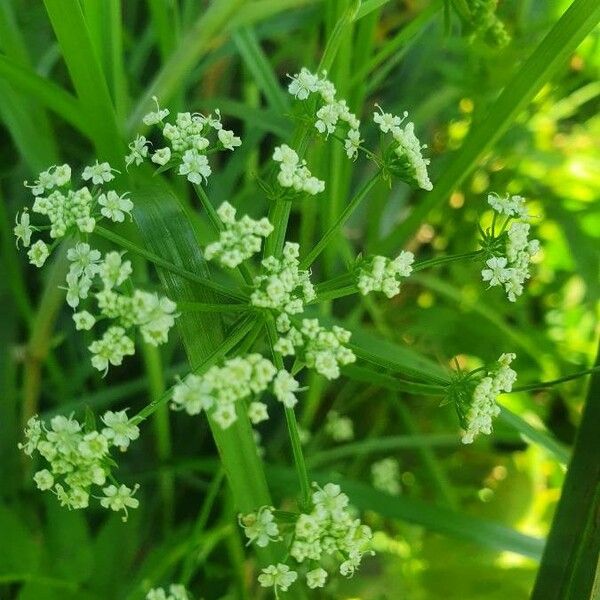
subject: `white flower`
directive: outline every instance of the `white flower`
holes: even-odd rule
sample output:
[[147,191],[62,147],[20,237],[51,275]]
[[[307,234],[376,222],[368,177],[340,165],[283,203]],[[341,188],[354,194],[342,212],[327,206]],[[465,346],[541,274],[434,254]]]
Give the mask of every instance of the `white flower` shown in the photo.
[[299,390],[299,384],[290,373],[285,370],[280,370],[273,381],[273,391],[278,400],[284,404],[284,406],[291,409],[297,404],[297,399],[294,393]]
[[354,429],[352,420],[348,417],[342,416],[336,411],[330,411],[327,415],[327,420],[325,426],[325,431],[334,441],[339,442],[348,441],[354,439]]
[[339,107],[336,102],[330,104],[326,104],[319,109],[316,114],[317,118],[315,125],[316,129],[321,133],[325,133],[329,134],[334,132],[339,118],[340,112]]
[[296,572],[291,570],[287,565],[280,563],[276,565],[270,565],[262,570],[258,578],[258,580],[262,587],[274,587],[275,590],[287,591],[290,586],[296,581],[298,576]]
[[107,372],[109,365],[119,366],[122,362],[125,355],[133,355],[135,352],[134,342],[125,334],[125,330],[121,327],[117,326],[110,326],[101,339],[93,342],[88,348],[93,355],[91,362],[96,370]]
[[117,489],[116,485],[111,485],[103,489],[105,497],[101,498],[100,502],[103,507],[108,508],[116,512],[120,511],[124,511],[123,521],[127,521],[128,515],[128,508],[137,508],[139,505],[139,500],[133,497],[139,486],[136,484],[133,489],[130,488],[124,485],[120,485]]
[[456,405],[463,428],[462,443],[467,444],[472,443],[477,435],[482,433],[488,435],[492,432],[492,419],[500,414],[500,409],[496,401],[498,395],[503,392],[510,392],[517,377],[516,372],[509,366],[516,356],[513,352],[508,354],[502,354],[498,360],[498,365],[491,369],[479,382],[474,389],[473,394],[466,407]]
[[85,167],[82,175],[82,179],[86,180],[91,180],[94,185],[101,185],[114,179],[113,170],[108,162],[99,163],[98,161],[93,165]]
[[407,251],[402,251],[393,261],[383,256],[375,256],[368,259],[363,263],[358,271],[357,286],[362,295],[366,295],[373,291],[382,291],[388,298],[392,298],[400,292],[401,287],[400,283],[402,278],[408,277],[412,272],[412,265],[414,261],[414,253]]
[[521,218],[527,220],[529,216],[525,203],[525,199],[519,195],[511,196],[507,195],[503,198],[494,192],[488,194],[488,203],[497,213]]
[[483,281],[488,281],[491,287],[503,284],[509,280],[511,276],[512,270],[507,267],[507,259],[503,257],[492,257],[485,262],[488,268],[481,271]]
[[33,478],[38,488],[43,491],[47,490],[52,488],[54,484],[54,478],[51,472],[46,469],[44,469],[37,472],[36,473]]
[[148,141],[143,135],[139,135],[128,145],[130,152],[125,158],[126,167],[128,168],[131,164],[140,165],[148,155]]
[[324,587],[327,579],[328,573],[324,569],[319,567],[306,573],[307,586],[311,589],[320,588]]
[[165,165],[170,161],[171,157],[171,151],[169,147],[165,147],[159,149],[155,151],[151,158],[152,162],[153,162],[161,166]]
[[224,430],[230,427],[237,419],[235,406],[232,402],[230,403],[224,403],[219,405],[212,414],[212,416],[216,423]]
[[44,264],[49,255],[49,250],[47,244],[41,240],[39,240],[33,244],[27,253],[31,264],[35,265],[36,267],[41,268]]
[[355,159],[358,155],[358,150],[361,144],[364,140],[361,139],[359,130],[355,129],[350,129],[347,134],[344,145],[348,158]]
[[212,172],[206,156],[199,154],[196,149],[186,150],[183,156],[182,161],[179,167],[179,174],[187,176],[188,181],[198,185],[208,178]]
[[217,210],[217,214],[225,226],[220,233],[218,240],[206,246],[204,253],[206,260],[215,260],[224,267],[234,268],[261,250],[261,239],[271,234],[273,227],[266,217],[256,221],[245,214],[240,220],[235,220],[236,209],[225,201]]
[[268,419],[267,405],[262,402],[251,402],[248,408],[248,417],[253,425],[256,425]]
[[16,245],[18,249],[19,241],[21,241],[24,247],[29,247],[33,229],[30,223],[30,217],[27,209],[25,209],[21,214],[20,219],[18,213],[15,219],[15,227],[12,229],[16,238]]
[[176,410],[185,410],[188,414],[193,415],[199,414],[203,410],[207,411],[213,407],[215,401],[212,384],[199,376],[192,374],[178,384],[174,388],[171,407]]
[[75,308],[79,305],[81,299],[87,299],[92,282],[90,278],[84,274],[79,276],[73,272],[69,272],[66,277],[67,288],[66,299],[67,303],[70,307]]
[[[129,278],[132,273],[131,261],[123,261],[121,253],[113,251],[107,253],[98,268],[98,272],[106,289],[110,289],[116,286],[119,286]],[[135,290],[139,295],[139,290]]]
[[110,441],[112,445],[118,447],[121,451],[125,451],[129,446],[130,442],[139,438],[139,427],[128,418],[125,410],[116,412],[107,411],[102,418],[102,422],[107,426],[102,431],[103,436]]
[[319,88],[319,78],[310,72],[306,68],[302,68],[299,74],[296,74],[291,78],[292,80],[288,87],[289,93],[300,100],[305,100],[312,92],[316,92]]
[[82,441],[78,445],[78,451],[84,458],[103,458],[109,451],[109,443],[106,437],[96,431],[92,431],[84,436]]
[[414,132],[414,123],[409,122],[403,127],[394,127],[390,130],[397,145],[395,149],[395,153],[405,168],[409,169],[411,177],[418,186],[427,191],[429,191],[434,188],[429,178],[427,167],[430,163],[430,159],[425,159],[422,154],[422,149],[426,148],[426,145],[420,143]]
[[256,513],[252,513],[245,515],[238,515],[239,522],[244,531],[244,533],[248,539],[248,545],[254,543],[260,547],[266,547],[270,542],[279,540],[279,530],[273,514],[273,507],[263,506]]
[[394,115],[390,113],[384,113],[380,106],[376,105],[380,112],[373,112],[373,118],[374,122],[378,125],[382,133],[387,133],[391,131],[395,128],[398,128],[406,118],[408,116],[408,112],[405,111],[402,118],[398,116]]
[[87,311],[82,311],[73,313],[73,319],[75,323],[76,330],[89,330],[93,327],[96,322],[94,316]]
[[241,146],[242,143],[240,137],[235,136],[233,131],[223,129],[219,129],[217,133],[219,140],[226,149],[230,150],[234,150],[234,146],[235,147]]
[[371,474],[374,487],[391,495],[399,495],[401,490],[400,481],[400,471],[398,462],[396,459],[389,457],[376,462],[371,465]]
[[298,192],[304,192],[313,195],[322,192],[325,188],[325,183],[313,176],[307,167],[305,161],[300,161],[296,152],[284,143],[274,149],[273,160],[280,163],[280,169],[277,178],[278,182],[282,187],[291,188]]
[[156,111],[148,113],[142,119],[144,124],[149,126],[157,124],[163,121],[171,112],[167,109],[160,109],[157,97],[152,95],[152,99],[156,105]]
[[84,275],[88,277],[92,277],[99,271],[98,263],[101,258],[101,253],[97,250],[91,248],[88,243],[79,242],[72,248],[67,251],[67,258],[71,263],[69,273],[77,277]]
[[133,208],[133,202],[124,195],[119,196],[115,191],[111,190],[105,194],[101,194],[98,199],[98,203],[102,206],[101,210],[101,214],[106,217],[115,222],[123,222],[125,215],[131,216],[131,211]]

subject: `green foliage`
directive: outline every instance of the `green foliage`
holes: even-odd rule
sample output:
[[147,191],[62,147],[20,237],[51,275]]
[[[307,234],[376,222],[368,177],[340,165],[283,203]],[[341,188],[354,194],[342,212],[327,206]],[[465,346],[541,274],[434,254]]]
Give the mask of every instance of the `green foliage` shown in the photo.
[[[289,598],[527,598],[581,598],[589,596],[597,573],[598,540],[593,519],[598,510],[597,417],[598,376],[593,374],[584,410],[586,380],[578,376],[595,358],[599,293],[599,37],[600,6],[593,0],[554,3],[478,0],[445,0],[404,4],[382,1],[216,0],[205,7],[195,2],[46,0],[35,6],[11,0],[0,5],[0,230],[2,318],[0,322],[0,599],[144,598],[149,588],[183,582],[197,598],[268,598],[255,583],[260,567],[281,560],[280,544],[246,550],[236,516],[272,504],[282,522],[293,522],[293,511],[309,502],[311,481],[339,483],[375,534],[376,558],[366,558],[355,578],[306,592],[291,586]],[[159,349],[146,344],[138,357],[103,378],[89,364],[90,331],[76,331],[64,304],[67,241],[55,249],[44,272],[35,269],[14,250],[13,221],[30,201],[21,181],[53,164],[70,163],[79,171],[97,158],[110,161],[134,204],[134,221],[96,229],[94,238],[102,252],[119,247],[135,265],[132,285],[165,294],[178,304],[177,332]],[[227,273],[205,262],[201,249],[215,240],[216,207],[224,200],[256,219],[268,214],[276,230],[266,241],[266,254],[280,255],[285,241],[300,241],[300,266],[311,269],[317,296],[303,315],[352,332],[349,348],[357,358],[332,382],[296,361],[290,368],[303,386],[296,409],[273,407],[268,423],[254,427],[240,406],[235,424],[225,431],[213,420],[168,412],[175,376],[204,372],[227,357],[258,350],[283,369],[283,358],[272,349],[278,337],[273,320],[247,305],[257,261]],[[125,524],[114,513],[65,510],[52,494],[34,489],[34,465],[16,449],[28,417],[72,414],[96,430],[102,411],[127,409],[140,425],[143,436],[119,462],[118,478],[130,486],[140,480],[140,507]],[[375,102],[396,115],[408,110],[421,140],[428,141],[433,192],[415,192],[399,181],[383,181],[372,161],[347,161],[342,144],[314,136],[310,105],[299,107],[285,87],[302,66],[327,73],[360,120],[364,147],[376,148],[379,133],[371,122]],[[127,144],[138,131],[161,144],[140,120],[153,106],[152,95],[173,112],[221,110],[224,124],[244,140],[231,156],[211,155],[214,171],[207,185],[195,189],[176,175],[123,165]],[[544,250],[527,293],[514,304],[481,283],[475,239],[481,214],[484,229],[493,222],[483,198],[492,190],[527,197]],[[493,434],[463,447],[453,407],[445,405],[448,386],[457,379],[456,370],[473,371],[514,349],[519,378],[515,394],[503,395]],[[414,271],[395,298],[356,295],[356,255],[397,254],[403,249],[415,253]],[[291,200],[273,196],[271,152],[282,140],[295,148],[327,186],[324,194]],[[372,487],[371,464],[390,455],[399,462],[401,495],[394,496]],[[333,411],[352,420],[354,439],[334,440],[324,425]]]

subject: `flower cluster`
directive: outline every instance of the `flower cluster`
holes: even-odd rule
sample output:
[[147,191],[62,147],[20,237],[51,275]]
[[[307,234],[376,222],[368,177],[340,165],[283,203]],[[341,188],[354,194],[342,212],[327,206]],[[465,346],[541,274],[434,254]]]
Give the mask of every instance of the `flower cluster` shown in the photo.
[[263,569],[258,579],[261,586],[274,588],[275,593],[287,590],[298,578],[298,571],[303,570],[307,586],[311,589],[324,587],[331,569],[338,570],[343,576],[351,577],[360,565],[364,554],[368,552],[372,534],[370,528],[352,516],[349,506],[349,500],[337,484],[327,483],[322,489],[315,482],[311,512],[300,513],[291,527],[289,521],[277,523],[272,507],[263,507],[256,512],[240,517],[240,523],[249,541],[263,547],[274,541],[284,540],[289,548],[289,555],[296,563],[292,569],[289,564],[281,563],[270,565]]
[[401,278],[407,278],[412,272],[412,265],[414,261],[414,256],[412,252],[407,251],[403,251],[393,260],[383,256],[374,256],[362,262],[358,270],[357,287],[362,295],[366,295],[373,291],[382,291],[388,298],[392,298],[400,292],[400,286]]
[[398,461],[392,457],[388,457],[372,464],[371,469],[372,483],[375,488],[391,495],[399,495],[401,491],[400,478],[400,469]]
[[336,100],[336,90],[334,84],[326,78],[325,70],[321,77],[310,72],[306,68],[302,68],[300,72],[291,77],[292,80],[288,87],[289,93],[300,100],[307,100],[311,94],[317,94],[319,98],[318,108],[316,112],[315,128],[321,133],[326,135],[333,134],[338,126],[339,122],[345,123],[348,128],[345,143],[346,152],[349,158],[356,158],[361,141],[359,129],[360,122],[354,113],[350,111],[345,100]]
[[378,106],[379,112],[374,112],[373,119],[378,126],[382,133],[391,133],[393,141],[385,153],[388,159],[388,167],[391,172],[416,184],[421,188],[427,191],[433,189],[427,170],[430,160],[423,157],[422,152],[428,145],[421,144],[414,132],[414,123],[410,121],[403,125],[408,116],[408,112],[404,112],[402,117],[385,112]]
[[501,48],[505,46],[510,42],[511,38],[504,24],[498,17],[496,12],[498,0],[470,0],[469,4],[470,12],[470,22],[469,24],[473,31],[470,39],[479,38],[491,46],[497,48]]
[[340,367],[355,362],[356,357],[352,350],[346,346],[350,339],[352,333],[336,325],[330,331],[322,326],[317,319],[303,319],[299,329],[293,326],[288,316],[284,314],[277,319],[277,328],[281,336],[275,345],[275,350],[279,352],[284,356],[297,355],[310,368],[314,369],[328,379],[337,379],[340,375]]
[[[71,189],[71,167],[67,164],[53,166],[41,173],[33,185],[24,184],[31,189],[35,198],[32,208],[32,212],[46,217],[49,223],[49,236],[54,240],[60,239],[74,230],[86,234],[93,232],[97,222],[103,218],[107,218],[115,222],[122,222],[126,215],[130,215],[134,205],[125,195],[120,195],[113,190],[102,191],[101,186],[115,179],[109,163],[96,163],[85,168],[82,175],[83,181],[90,181],[93,186],[91,192],[86,185],[78,189]],[[52,247],[40,238],[31,246],[32,233],[41,229],[41,225],[32,225],[29,210],[25,209],[21,215],[17,215],[14,231],[17,243],[21,242],[25,248],[30,247],[28,254],[31,264],[41,268],[50,254]]]
[[184,585],[178,584],[171,584],[169,587],[168,592],[162,587],[150,589],[146,596],[146,600],[190,600],[190,597]]
[[315,195],[324,191],[325,187],[325,182],[313,176],[306,165],[306,161],[300,159],[297,153],[291,148],[285,144],[275,148],[272,159],[279,163],[279,172],[277,178],[278,183],[285,188],[291,188],[296,192],[303,192],[311,195]]
[[186,177],[190,182],[199,185],[211,175],[212,171],[207,156],[209,152],[226,149],[231,150],[241,145],[241,139],[232,131],[222,128],[220,111],[217,109],[214,116],[186,112],[177,114],[174,123],[164,122],[170,113],[168,109],[161,109],[155,96],[154,99],[157,109],[143,117],[143,124],[160,126],[167,145],[149,153],[150,142],[140,134],[129,145],[130,152],[126,158],[126,165],[140,165],[149,155],[151,161],[163,168],[178,167],[178,173]]
[[304,309],[305,304],[311,302],[316,296],[314,288],[310,281],[309,272],[299,268],[299,245],[291,242],[286,242],[281,260],[271,255],[262,261],[263,273],[254,278],[254,290],[251,296],[251,303],[255,306],[274,310],[279,314],[284,313],[288,315],[300,314]]
[[338,442],[351,441],[354,437],[354,429],[352,420],[346,416],[342,416],[336,411],[329,411],[326,418],[325,431],[334,441]]
[[492,250],[492,256],[486,260],[486,266],[481,272],[483,281],[488,282],[490,287],[503,286],[510,302],[515,302],[517,297],[523,293],[524,285],[531,275],[529,268],[532,257],[539,251],[540,245],[537,239],[529,240],[530,224],[525,222],[529,217],[524,199],[519,196],[507,196],[502,198],[495,194],[490,194],[487,201],[497,214],[507,216],[501,234],[505,240],[504,255],[498,254],[496,250]]
[[456,407],[460,422],[464,430],[462,440],[463,444],[470,444],[478,434],[482,433],[488,435],[492,432],[492,420],[501,412],[496,400],[498,395],[504,392],[510,392],[518,374],[509,366],[516,357],[514,353],[500,355],[496,366],[486,372],[486,374],[475,386],[470,397],[456,401]]
[[217,213],[225,228],[220,232],[219,240],[208,245],[205,249],[205,259],[210,260],[215,260],[222,266],[232,268],[236,267],[261,249],[261,238],[265,238],[273,232],[273,227],[266,217],[256,221],[245,214],[240,220],[236,220],[236,209],[226,201],[217,209]]
[[[237,357],[226,361],[221,367],[213,366],[203,375],[190,374],[174,387],[171,406],[175,410],[184,410],[191,415],[199,414],[203,409],[223,430],[229,427],[237,420],[236,403],[251,397],[259,396],[271,386],[275,397],[287,407],[293,407],[297,401],[294,392],[300,388],[298,382],[285,370],[278,371],[270,361],[259,354],[250,354],[243,357]],[[267,407],[263,402],[251,401],[247,410],[250,419],[254,425],[268,418]]]
[[[31,456],[36,452],[48,463],[48,467],[35,473],[34,480],[40,490],[51,490],[57,497],[61,505],[73,509],[82,509],[89,506],[91,486],[104,486],[109,478],[114,481],[111,472],[114,462],[110,455],[111,448],[117,448],[124,452],[132,441],[139,437],[139,429],[135,423],[128,418],[125,411],[115,412],[107,411],[102,419],[105,426],[101,432],[87,428],[71,417],[56,416],[51,419],[49,429],[37,417],[33,417],[28,421],[24,436],[26,440],[18,446],[26,455]],[[123,521],[127,519],[128,508],[137,508],[140,502],[133,496],[139,486],[137,485],[132,489],[124,485],[111,484],[102,489],[104,496],[100,497],[100,505],[114,511],[124,511]]]
[[128,334],[132,327],[138,327],[145,342],[157,346],[167,341],[169,331],[174,324],[176,305],[168,298],[137,289],[130,295],[122,291],[122,287],[129,279],[132,273],[131,262],[124,259],[119,252],[114,251],[106,253],[103,258],[99,251],[91,248],[88,243],[80,242],[67,251],[67,257],[71,264],[66,278],[67,288],[66,302],[74,309],[79,308],[81,302],[93,296],[97,303],[99,314],[95,315],[87,310],[81,310],[73,315],[77,330],[89,330],[99,321],[108,319],[113,321],[101,337],[89,346],[89,351],[93,354],[92,365],[100,371],[107,371],[109,365],[121,365],[124,356],[135,354],[134,342]]

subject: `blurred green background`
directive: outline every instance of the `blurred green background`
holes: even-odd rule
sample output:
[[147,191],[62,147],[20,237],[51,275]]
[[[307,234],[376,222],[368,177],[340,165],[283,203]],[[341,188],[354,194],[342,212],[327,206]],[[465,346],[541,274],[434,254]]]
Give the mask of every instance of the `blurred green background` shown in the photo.
[[[195,537],[194,522],[215,470],[216,454],[206,424],[179,414],[170,416],[172,447],[167,454],[159,448],[151,422],[120,468],[124,480],[142,482],[142,508],[124,525],[118,517],[96,512],[67,512],[32,486],[32,466],[16,451],[24,415],[38,411],[43,415],[109,407],[140,409],[154,392],[140,361],[132,360],[102,381],[87,362],[85,346],[52,282],[52,270],[37,271],[15,250],[12,229],[15,216],[30,200],[21,183],[57,160],[81,168],[95,156],[86,123],[52,109],[23,73],[37,73],[42,80],[76,94],[43,2],[4,0],[0,6],[0,229],[2,237],[0,291],[0,599],[139,598],[148,586],[176,580],[185,556],[196,557],[190,587],[197,598],[237,597],[252,579],[251,562],[245,564],[227,493],[211,513],[209,530]],[[406,247],[422,257],[468,251],[474,247],[478,219],[487,218],[485,198],[489,191],[519,193],[530,200],[543,250],[526,294],[514,305],[495,290],[486,291],[473,264],[454,264],[412,278],[394,301],[375,300],[367,311],[372,328],[446,366],[454,357],[468,366],[514,350],[521,383],[557,378],[591,365],[596,351],[600,282],[600,36],[597,28],[578,48],[467,177],[414,231]],[[245,143],[211,180],[209,194],[216,203],[225,199],[253,215],[264,214],[267,201],[258,196],[253,178],[274,140],[290,131],[289,116],[271,103],[257,77],[255,42],[281,85],[303,65],[313,69],[346,3],[284,0],[241,3],[233,21],[211,33],[187,70],[170,72],[183,41],[207,7],[201,1],[81,1],[91,40],[109,85],[121,129],[158,72],[177,77],[167,104],[173,110],[209,110],[218,106]],[[409,109],[421,139],[429,144],[433,184],[506,84],[569,5],[568,1],[504,0],[496,11],[510,41],[461,21],[454,3],[411,1],[380,3],[345,36],[329,76],[366,124],[376,102],[395,114]],[[302,420],[316,434],[307,446],[308,459],[337,445],[317,431],[331,407],[354,420],[356,440],[418,433],[439,440],[420,447],[326,459],[317,468],[368,482],[371,462],[392,455],[401,462],[402,496],[488,520],[539,538],[546,536],[564,477],[564,467],[544,449],[526,443],[500,423],[493,436],[469,447],[437,435],[457,432],[456,416],[450,407],[437,408],[435,400],[407,397],[389,403],[389,392],[347,380],[329,389],[317,380],[310,382],[312,407]],[[365,518],[375,528],[378,553],[354,579],[331,585],[322,598],[485,599],[527,599],[535,577],[537,561],[453,534],[443,535],[443,513],[435,514],[436,527],[385,517],[371,510]],[[503,403],[530,423],[547,428],[565,447],[572,444],[585,393],[585,379],[545,391],[504,396]],[[405,187],[381,185],[345,230],[353,251],[368,251],[376,246],[422,197]],[[337,177],[342,191],[360,176],[361,164],[333,164],[325,149],[317,146],[312,171],[321,178]],[[285,463],[281,423],[262,431],[267,463]],[[167,385],[186,367],[176,336],[161,356]],[[300,240],[327,209],[314,204],[293,217],[291,234]],[[175,484],[170,513],[163,502],[165,480]],[[335,257],[326,257],[324,272],[340,269]],[[337,314],[347,314],[351,307],[345,300],[335,305]],[[172,181],[182,198],[188,193],[181,181]],[[478,527],[466,517],[457,529]]]

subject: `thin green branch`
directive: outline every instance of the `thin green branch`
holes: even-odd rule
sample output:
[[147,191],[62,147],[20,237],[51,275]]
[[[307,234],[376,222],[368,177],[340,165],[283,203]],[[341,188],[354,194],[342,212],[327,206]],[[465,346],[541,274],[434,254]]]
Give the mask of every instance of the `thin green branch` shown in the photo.
[[510,393],[530,391],[547,388],[591,374],[600,371],[600,366],[599,366],[588,369],[550,381],[544,382],[540,382],[514,387]]
[[[301,504],[305,508],[309,506],[311,497],[310,486],[310,481],[300,439],[299,430],[294,410],[286,406],[285,411],[286,421],[291,443],[293,455],[301,491],[302,500]],[[269,319],[266,324],[268,334],[275,366],[280,370],[285,368],[281,354],[274,349],[278,336],[273,320]]]
[[358,206],[361,203],[378,180],[380,175],[378,170],[362,187],[348,204],[328,230],[319,241],[305,257],[300,262],[300,268],[304,269],[308,269],[326,247],[333,237],[338,231],[347,221]]
[[186,270],[137,245],[123,237],[100,226],[96,226],[94,232],[101,236],[142,257],[160,267],[193,282],[198,283],[228,298],[240,301],[248,300],[246,296],[207,278]]

